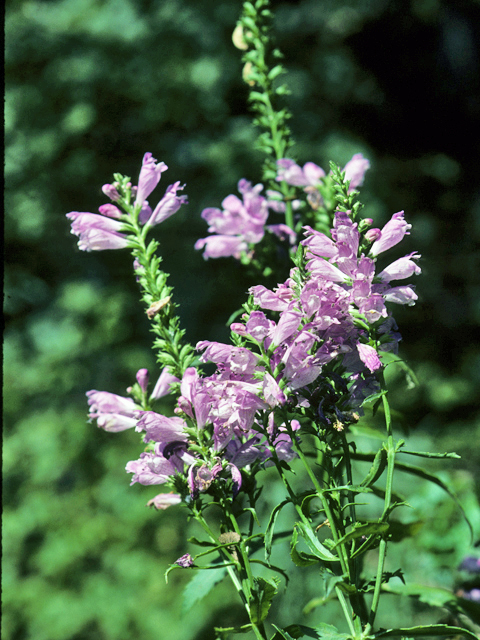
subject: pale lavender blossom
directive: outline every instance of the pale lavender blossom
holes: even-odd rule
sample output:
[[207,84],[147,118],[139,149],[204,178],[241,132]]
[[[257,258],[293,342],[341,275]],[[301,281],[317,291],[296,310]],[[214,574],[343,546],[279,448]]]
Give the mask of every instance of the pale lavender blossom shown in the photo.
[[116,187],[114,185],[110,184],[104,184],[102,187],[102,192],[109,198],[113,201],[119,201],[121,198]]
[[178,470],[178,468],[173,460],[169,460],[156,451],[141,453],[138,460],[128,462],[126,466],[126,471],[133,474],[131,485],[138,483],[147,486],[157,484],[163,484],[169,480]]
[[87,212],[71,212],[65,215],[71,221],[71,232],[79,237],[78,246],[80,250],[87,251],[97,250],[120,249],[128,246],[128,241],[126,236],[121,232],[122,226],[121,222],[111,218],[100,215]]
[[164,510],[171,506],[179,504],[183,501],[180,495],[172,492],[167,493],[161,493],[156,496],[152,499],[148,501],[147,506],[152,507],[158,510]]
[[279,182],[284,181],[288,184],[294,186],[317,186],[321,180],[326,175],[323,169],[312,162],[307,162],[303,167],[303,169],[292,160],[287,158],[277,160],[278,173],[276,179]]
[[99,214],[112,218],[120,219],[123,214],[119,208],[112,204],[108,203],[100,206],[99,209]]
[[382,364],[380,360],[377,352],[375,348],[369,345],[361,343],[357,343],[357,349],[361,360],[365,365],[372,373],[382,367]]
[[345,179],[350,181],[348,192],[352,191],[363,184],[365,173],[370,167],[370,163],[368,159],[364,158],[362,154],[360,153],[354,155],[350,161],[345,166],[343,170],[345,173]]
[[149,226],[157,225],[164,221],[179,210],[180,207],[184,204],[188,204],[188,199],[186,195],[177,196],[177,191],[184,189],[185,185],[180,186],[180,181],[178,181],[173,184],[168,186],[164,195],[152,212],[150,208],[144,212],[141,212],[139,219],[141,223],[145,223]]
[[143,393],[146,393],[148,385],[149,378],[149,374],[147,368],[143,368],[137,371],[136,378],[137,382],[139,385]]
[[166,367],[162,371],[159,377],[151,394],[150,399],[158,399],[167,395],[171,393],[171,385],[179,381],[180,380],[170,373]]
[[135,206],[142,205],[158,184],[161,177],[161,173],[168,169],[167,165],[163,162],[157,163],[157,161],[150,152],[144,154],[141,171],[140,172],[135,202]]
[[404,218],[404,212],[402,211],[394,214],[389,222],[387,222],[380,232],[379,238],[375,240],[370,250],[369,254],[374,257],[396,245],[403,239],[405,235],[408,235],[412,225],[407,223]]
[[243,199],[231,194],[222,201],[222,209],[216,208],[207,208],[203,210],[201,216],[209,224],[208,231],[214,235],[198,240],[195,244],[195,249],[199,250],[206,248],[203,255],[205,259],[232,256],[239,260],[243,252],[247,252],[250,245],[257,244],[263,239],[265,232],[265,224],[269,213],[270,201],[260,194],[264,185],[258,184],[254,186],[244,178],[238,182],[238,189]]
[[96,419],[98,427],[109,432],[119,432],[136,426],[137,421],[136,417],[141,409],[131,398],[127,398],[111,393],[103,391],[91,390],[86,393],[88,399],[90,420]]

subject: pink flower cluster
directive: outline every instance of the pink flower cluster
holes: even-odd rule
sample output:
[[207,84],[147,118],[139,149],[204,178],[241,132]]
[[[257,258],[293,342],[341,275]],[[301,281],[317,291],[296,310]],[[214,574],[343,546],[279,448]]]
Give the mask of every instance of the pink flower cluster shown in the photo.
[[196,242],[195,249],[200,250],[205,249],[203,255],[205,259],[234,256],[237,260],[241,258],[242,253],[247,253],[251,245],[257,244],[263,239],[266,228],[277,235],[289,237],[291,241],[295,240],[295,233],[284,224],[269,225],[265,226],[269,213],[269,208],[279,212],[278,201],[269,199],[260,195],[264,185],[258,184],[254,186],[243,178],[238,184],[238,190],[242,196],[242,200],[235,195],[231,194],[222,201],[222,209],[216,208],[207,208],[203,210],[201,216],[209,225],[208,231],[213,234]]
[[[302,433],[298,420],[285,421],[292,405],[315,412],[321,423],[333,424],[332,419],[343,421],[348,413],[358,409],[365,397],[379,390],[375,372],[382,367],[380,351],[395,350],[400,338],[386,302],[413,305],[417,297],[411,285],[391,286],[391,281],[405,279],[421,271],[415,261],[421,256],[414,253],[398,259],[375,276],[376,256],[400,242],[410,229],[402,212],[394,214],[384,227],[375,231],[367,254],[361,252],[362,238],[357,226],[345,212],[336,212],[331,237],[305,226],[306,277],[301,277],[298,268],[293,269],[288,280],[272,291],[259,284],[250,290],[257,308],[230,326],[242,347],[207,341],[198,343],[202,361],[214,363],[217,371],[204,377],[193,367],[187,369],[183,377],[174,417],[167,417],[153,411],[142,411],[131,401],[119,398],[115,409],[111,393],[98,398],[98,392],[89,392],[92,412],[100,427],[112,431],[132,427],[143,433],[148,448],[138,460],[127,463],[127,471],[133,474],[132,483],[163,484],[182,474],[192,498],[209,489],[213,482],[231,480],[234,496],[241,489],[242,470],[254,464],[269,465],[274,451],[279,460],[290,461],[295,455],[292,440]],[[208,458],[200,456],[197,449],[192,449],[188,435],[197,430],[210,453]],[[165,502],[159,496],[157,508],[165,508],[179,499],[175,494]],[[278,313],[277,320],[272,320],[265,312]]]
[[[71,222],[71,232],[79,237],[78,247],[84,251],[115,249],[120,249],[128,246],[128,237],[123,233],[124,227],[123,222],[129,218],[116,205],[109,203],[99,207],[99,214],[84,212],[71,212],[65,215]],[[146,200],[159,183],[162,173],[168,169],[167,165],[162,162],[158,163],[151,153],[145,153],[137,187],[132,187],[132,192],[135,196],[134,206],[140,208],[139,217],[139,222],[144,225],[153,226],[159,224],[175,213],[182,204],[188,203],[186,195],[177,196],[177,191],[183,189],[179,182],[169,185],[164,195],[153,211]],[[129,205],[129,201],[125,203],[115,184],[107,184],[102,187],[102,191],[114,202]]]
[[[267,229],[282,239],[288,239],[290,245],[296,245],[296,232],[283,223],[266,225],[270,210],[280,213],[285,212],[285,203],[281,201],[281,194],[275,191],[267,191],[267,197],[261,195],[264,185],[258,184],[254,186],[243,178],[238,184],[238,190],[242,195],[242,200],[235,195],[229,195],[222,201],[222,208],[207,208],[203,210],[201,216],[209,225],[208,231],[212,234],[195,242],[195,249],[200,250],[204,249],[203,258],[233,257],[239,260],[242,255],[251,252],[252,246],[259,243],[263,238]],[[285,158],[277,161],[278,171],[276,180],[294,186],[304,186],[310,204],[316,209],[320,203],[321,198],[317,188],[326,174],[324,170],[311,162],[307,162],[302,169],[293,160]],[[364,176],[371,163],[360,154],[355,154],[344,168],[346,179],[350,181],[349,192],[363,183]],[[300,200],[294,200],[292,204],[295,211],[300,205]]]

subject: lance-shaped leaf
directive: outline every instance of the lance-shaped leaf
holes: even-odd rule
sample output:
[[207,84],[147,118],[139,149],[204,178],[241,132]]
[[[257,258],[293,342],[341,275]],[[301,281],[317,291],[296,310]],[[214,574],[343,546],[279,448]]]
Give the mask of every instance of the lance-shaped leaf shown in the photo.
[[298,532],[296,528],[294,528],[290,545],[291,547],[290,554],[292,560],[296,566],[308,566],[313,564],[317,564],[319,561],[318,557],[314,555],[305,553],[297,550],[296,546],[298,539]]
[[382,536],[389,530],[389,524],[385,522],[371,522],[373,523],[360,524],[356,524],[352,530],[344,536],[340,538],[334,546],[336,547],[351,541],[351,540],[359,538],[363,536],[377,535]]
[[372,466],[364,479],[360,484],[365,487],[369,487],[373,484],[379,479],[383,472],[386,466],[387,462],[387,454],[386,450],[382,447],[375,456]]
[[348,640],[352,637],[348,634],[341,633],[334,626],[326,623],[320,623],[315,629],[318,635],[317,637],[322,640]]
[[267,561],[271,554],[273,542],[273,534],[276,521],[279,514],[281,510],[284,506],[290,502],[290,500],[286,499],[275,507],[272,512],[265,532],[265,557]]
[[252,592],[252,599],[250,602],[250,606],[251,622],[257,625],[262,623],[267,617],[272,601],[278,590],[278,579],[274,578],[268,580],[258,577],[253,579],[255,580],[255,586]]
[[312,553],[315,556],[320,560],[327,562],[332,562],[339,561],[339,558],[335,555],[320,542],[314,533],[311,528],[302,523],[298,522],[295,526],[306,543],[309,549]]
[[431,606],[440,607],[444,607],[457,614],[464,614],[476,623],[480,623],[480,604],[462,597],[457,596],[449,590],[443,588],[426,586],[418,584],[404,584],[402,585],[385,585],[381,588],[386,592],[418,598],[422,602]]
[[390,637],[409,637],[414,638],[426,636],[457,636],[471,638],[478,640],[478,636],[470,631],[460,627],[441,624],[434,624],[430,625],[425,625],[407,628],[393,629],[385,630],[372,636],[375,640]]
[[223,564],[219,560],[217,571],[198,571],[186,586],[185,586],[182,597],[182,608],[184,612],[188,611],[193,605],[209,593],[215,585],[222,581],[225,576],[227,571]]
[[398,469],[405,472],[425,479],[442,488],[454,501],[461,512],[470,532],[471,541],[473,542],[474,535],[472,526],[462,506],[453,490],[448,485],[448,484],[436,475],[431,473],[420,467],[418,467],[405,463],[401,463],[396,461],[395,466]]

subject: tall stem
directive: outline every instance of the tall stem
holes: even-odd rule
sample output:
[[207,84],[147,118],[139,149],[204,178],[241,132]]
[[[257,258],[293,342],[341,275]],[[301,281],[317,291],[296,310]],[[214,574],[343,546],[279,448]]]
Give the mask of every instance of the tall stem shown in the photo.
[[[385,420],[387,435],[387,472],[385,496],[384,509],[382,516],[382,520],[386,521],[390,512],[392,495],[393,481],[393,477],[395,465],[395,454],[396,452],[392,429],[391,415],[390,408],[387,396],[387,390],[383,372],[380,376],[381,389],[385,392],[382,396],[382,400],[385,416]],[[381,589],[383,582],[383,577],[387,548],[386,538],[382,538],[379,545],[379,552],[375,585],[370,611],[368,624],[366,625],[364,635],[366,636],[372,631],[378,609]]]
[[[266,634],[263,625],[258,625],[251,620],[251,611],[250,607],[251,591],[251,586],[253,586],[253,578],[249,561],[247,555],[246,562],[244,555],[245,547],[240,545],[242,557],[243,565],[247,572],[249,582],[248,585],[248,593],[245,593],[245,588],[246,582],[239,578],[235,569],[230,563],[239,564],[235,557],[224,547],[220,551],[227,563],[225,567],[242,601],[248,616],[257,640],[266,640]],[[195,518],[206,532],[213,543],[217,544],[218,540],[199,510],[194,510],[193,513]],[[240,533],[235,519],[230,512],[228,514],[229,518],[237,533]]]

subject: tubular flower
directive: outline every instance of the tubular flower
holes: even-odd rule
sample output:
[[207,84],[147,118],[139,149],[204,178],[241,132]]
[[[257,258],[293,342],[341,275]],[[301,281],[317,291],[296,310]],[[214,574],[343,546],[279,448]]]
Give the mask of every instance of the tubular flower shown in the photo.
[[[235,195],[229,195],[222,201],[222,209],[216,208],[205,208],[200,216],[209,224],[208,231],[214,235],[198,240],[195,244],[195,249],[200,250],[206,248],[203,255],[205,259],[232,256],[239,260],[242,253],[247,251],[250,245],[259,243],[265,235],[265,224],[269,214],[269,208],[275,208],[276,204],[268,200],[260,194],[264,185],[258,184],[254,186],[243,178],[238,184],[238,189],[243,198],[241,199]],[[273,232],[279,231],[273,228]]]
[[98,251],[112,249],[120,249],[128,246],[128,241],[126,236],[119,231],[123,228],[121,222],[106,216],[85,212],[71,212],[65,215],[71,222],[71,232],[79,237],[78,246],[80,250],[87,251]]
[[103,391],[91,390],[86,393],[90,410],[89,415],[90,420],[96,419],[98,427],[110,432],[119,432],[136,426],[137,421],[136,417],[141,409],[132,399],[119,396],[115,394]]

